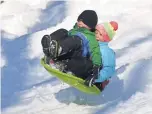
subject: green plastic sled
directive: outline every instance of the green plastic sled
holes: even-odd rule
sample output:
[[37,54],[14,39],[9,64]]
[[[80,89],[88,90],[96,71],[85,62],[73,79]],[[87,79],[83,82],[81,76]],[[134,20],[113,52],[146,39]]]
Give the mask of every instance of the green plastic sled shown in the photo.
[[54,76],[55,76],[62,81],[70,85],[79,90],[88,94],[94,94],[98,95],[102,92],[94,85],[91,87],[87,87],[89,86],[84,85],[84,80],[75,76],[71,75],[72,74],[67,74],[60,71],[52,68],[47,64],[44,62],[44,58],[41,59],[41,64],[48,72]]

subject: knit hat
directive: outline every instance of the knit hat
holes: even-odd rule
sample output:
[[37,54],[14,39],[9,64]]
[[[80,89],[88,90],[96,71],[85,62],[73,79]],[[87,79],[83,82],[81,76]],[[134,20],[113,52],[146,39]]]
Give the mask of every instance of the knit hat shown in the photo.
[[78,17],[77,21],[81,21],[85,24],[92,29],[95,29],[96,24],[97,26],[98,18],[96,12],[92,10],[86,10],[82,12]]
[[96,30],[100,31],[98,32],[104,31],[106,34],[102,37],[104,37],[104,41],[107,42],[111,41],[113,38],[115,34],[115,30],[116,32],[118,28],[118,23],[114,21],[110,21],[112,22],[106,22],[102,24],[98,24],[96,27]]

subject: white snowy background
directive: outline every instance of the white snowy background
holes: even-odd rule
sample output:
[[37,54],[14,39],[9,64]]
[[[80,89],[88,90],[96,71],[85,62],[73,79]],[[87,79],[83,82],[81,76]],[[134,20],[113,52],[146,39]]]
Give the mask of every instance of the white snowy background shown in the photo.
[[[1,108],[2,114],[76,114],[152,114],[152,0],[69,0],[65,1],[43,0],[0,0],[0,18],[1,40]],[[119,28],[113,41],[110,42],[109,46],[115,50],[117,58],[117,67],[116,65],[117,72],[116,76],[112,78],[110,83],[106,89],[98,96],[94,95],[88,95],[77,90],[49,75],[46,71],[40,64],[40,58],[43,56],[41,44],[41,39],[44,34],[48,34],[60,28],[65,28],[68,30],[72,28],[76,21],[79,14],[86,9],[92,9],[97,12],[99,19],[99,23],[114,20],[119,23]]]

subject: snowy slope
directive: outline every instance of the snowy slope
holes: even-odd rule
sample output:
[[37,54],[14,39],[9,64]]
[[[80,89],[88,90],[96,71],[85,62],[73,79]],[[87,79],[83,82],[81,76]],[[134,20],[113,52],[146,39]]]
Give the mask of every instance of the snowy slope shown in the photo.
[[[30,0],[5,0],[0,6],[1,33],[2,37],[1,44],[1,82],[2,87],[1,102],[2,114],[72,114],[70,113],[77,114],[81,113],[84,114],[138,114],[152,114],[152,80],[151,76],[152,62],[152,51],[151,53],[152,45],[152,25],[151,21],[152,17],[152,4],[151,0],[102,0],[98,1],[84,0],[85,1],[77,0],[60,2],[62,1],[40,0],[34,0],[34,2]],[[40,42],[43,35],[48,34],[59,28],[65,28],[69,30],[73,26],[77,19],[77,16],[85,9],[94,9],[97,13],[99,17],[99,23],[104,21],[115,20],[119,22],[119,29],[114,40],[109,45],[115,50],[117,58],[117,75],[112,80],[107,88],[100,96],[88,95],[80,92],[66,84],[64,84],[46,72],[39,63],[39,59],[43,56],[42,50]]]
[[[31,33],[48,28],[49,27],[55,25],[60,22],[62,21],[65,16],[65,12],[66,8],[64,2],[49,2],[52,0],[37,0],[33,1],[29,0],[5,0],[5,2],[1,4],[0,11],[1,11],[0,15],[1,19],[2,32],[2,36],[7,38],[12,39],[16,38],[25,34]],[[61,10],[64,12],[60,13],[60,11]],[[58,16],[58,18],[55,17]],[[15,30],[14,28],[15,26]]]

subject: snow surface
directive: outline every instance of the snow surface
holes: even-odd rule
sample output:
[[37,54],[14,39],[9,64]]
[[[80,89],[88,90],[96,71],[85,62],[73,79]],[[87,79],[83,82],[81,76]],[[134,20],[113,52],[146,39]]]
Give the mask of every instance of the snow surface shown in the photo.
[[[5,66],[6,64],[6,60],[3,54],[3,57],[1,54],[1,59],[0,63],[1,61],[0,66],[1,68]],[[0,47],[0,51],[2,54],[2,49]]]
[[[96,1],[86,0],[70,0],[64,1],[42,0],[4,0],[4,2],[0,4],[0,24],[2,41],[1,39],[1,92],[1,106],[2,114],[72,114],[102,114],[152,114],[152,70],[151,72],[152,66],[152,22],[151,24],[152,16],[152,4],[151,0],[100,0]],[[77,17],[84,9],[92,9],[97,12],[99,19],[99,23],[106,21],[115,20],[119,23],[119,28],[115,38],[108,44],[115,50],[117,58],[117,75],[112,78],[111,82],[105,90],[98,96],[85,94],[77,90],[49,75],[40,64],[40,59],[43,55],[42,48],[40,43],[41,39],[44,34],[49,34],[59,28],[71,29],[77,19]]]

